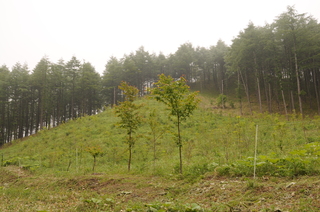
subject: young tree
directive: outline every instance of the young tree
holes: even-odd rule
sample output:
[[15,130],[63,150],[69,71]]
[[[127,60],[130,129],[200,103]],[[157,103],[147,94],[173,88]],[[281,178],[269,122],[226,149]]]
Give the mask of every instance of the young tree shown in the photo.
[[176,117],[175,123],[177,127],[177,140],[176,142],[178,146],[179,150],[180,167],[179,171],[182,175],[182,150],[181,127],[181,122],[191,115],[196,108],[200,100],[196,98],[197,92],[189,93],[189,87],[186,83],[186,79],[181,76],[178,80],[174,80],[171,76],[166,76],[162,73],[159,77],[159,82],[155,83],[156,87],[151,91],[157,101],[163,102],[164,104],[168,106],[171,111],[169,115]]
[[134,101],[137,97],[139,91],[136,87],[128,85],[126,82],[122,82],[118,88],[122,90],[125,97],[125,100],[118,105],[115,109],[115,114],[122,119],[118,122],[120,128],[124,128],[127,132],[127,136],[126,141],[128,145],[129,154],[128,163],[128,171],[130,171],[132,155],[132,149],[135,143],[136,139],[133,135],[138,128],[140,124],[142,119],[141,118],[138,110],[143,105],[138,105],[133,103]]
[[153,168],[155,171],[155,165],[157,157],[156,156],[156,146],[160,144],[161,143],[157,141],[161,138],[168,128],[169,127],[161,125],[161,120],[155,109],[153,109],[149,114],[148,119],[147,117],[146,122],[149,126],[151,131],[148,137],[148,139],[149,141],[150,139],[153,152]]
[[89,147],[88,147],[84,150],[86,151],[92,155],[93,157],[94,158],[92,171],[94,172],[96,164],[96,158],[99,156],[103,155],[103,152],[100,146],[91,146]]

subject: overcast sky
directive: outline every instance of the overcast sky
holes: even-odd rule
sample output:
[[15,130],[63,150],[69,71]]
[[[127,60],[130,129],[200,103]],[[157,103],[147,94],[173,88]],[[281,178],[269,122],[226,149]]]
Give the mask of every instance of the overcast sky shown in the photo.
[[219,39],[230,45],[232,39],[252,21],[256,26],[263,26],[267,23],[272,23],[277,16],[286,11],[286,7],[294,5],[298,12],[310,14],[319,21],[320,17],[320,0],[270,0],[266,1],[258,0],[199,0],[193,1],[181,0],[67,0],[0,0],[0,65],[6,64],[10,69],[17,62],[28,64],[31,71],[45,54],[52,62],[56,62],[61,58],[67,61],[73,56],[82,61],[84,60],[91,63],[99,73],[103,72],[105,65],[111,56],[119,58],[136,50],[142,45],[148,53],[157,53],[162,52],[167,55],[176,51],[180,45],[186,42],[190,42],[195,46],[209,47],[216,44]]

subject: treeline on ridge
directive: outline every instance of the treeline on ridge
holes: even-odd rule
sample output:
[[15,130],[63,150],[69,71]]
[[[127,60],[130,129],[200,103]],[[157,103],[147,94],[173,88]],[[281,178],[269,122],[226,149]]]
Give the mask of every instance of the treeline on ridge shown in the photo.
[[0,145],[35,133],[44,127],[50,128],[72,119],[86,115],[97,114],[105,105],[112,105],[121,100],[121,91],[117,88],[121,81],[125,81],[139,89],[141,95],[147,94],[149,89],[161,73],[177,78],[183,75],[191,87],[196,85],[199,90],[206,90],[210,89],[221,95],[234,95],[239,101],[240,112],[243,100],[248,104],[251,112],[252,97],[259,104],[260,112],[265,112],[262,106],[267,105],[267,112],[279,112],[285,114],[296,111],[303,115],[305,110],[312,111],[320,115],[319,87],[320,79],[320,26],[316,19],[306,14],[299,14],[294,8],[289,6],[286,11],[278,16],[273,22],[262,27],[249,23],[247,27],[237,35],[229,47],[220,39],[217,44],[208,48],[202,47],[195,47],[189,42],[182,44],[174,54],[167,55],[161,54],[150,54],[143,47],[119,59],[111,56],[101,77],[90,62],[80,62],[75,56],[66,62],[60,60],[56,63],[51,62],[47,57],[42,58],[33,70],[29,70],[28,66],[17,63],[10,69],[4,65],[0,67]]

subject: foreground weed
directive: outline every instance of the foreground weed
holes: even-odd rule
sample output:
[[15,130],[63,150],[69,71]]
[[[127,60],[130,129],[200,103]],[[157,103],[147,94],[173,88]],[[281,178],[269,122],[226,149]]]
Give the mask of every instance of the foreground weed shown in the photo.
[[104,198],[106,199],[100,198],[95,198],[91,197],[93,198],[83,200],[83,203],[77,207],[77,211],[98,211],[96,210],[103,211],[113,211],[115,207],[115,202],[113,199],[109,198]]
[[204,212],[205,210],[199,205],[195,203],[187,204],[179,204],[172,202],[164,202],[166,203],[161,203],[147,204],[144,206],[148,209],[145,211],[150,212],[159,212],[172,211],[195,212]]

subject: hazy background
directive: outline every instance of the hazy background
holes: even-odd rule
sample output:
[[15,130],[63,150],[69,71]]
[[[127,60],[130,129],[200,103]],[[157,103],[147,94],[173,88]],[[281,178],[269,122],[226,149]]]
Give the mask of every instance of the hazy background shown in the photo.
[[277,16],[286,11],[286,7],[294,5],[298,13],[308,13],[320,21],[320,0],[271,0],[267,1],[247,0],[227,0],[219,1],[199,0],[195,1],[169,0],[154,1],[150,0],[92,0],[88,1],[80,0],[0,0],[0,65],[6,64],[10,68],[17,62],[28,64],[31,71],[45,54],[52,62],[56,62],[61,58],[67,61],[73,56],[91,63],[99,73],[103,72],[105,65],[111,56],[119,58],[136,50],[142,45],[150,53],[157,53],[162,52],[167,55],[176,51],[180,45],[186,42],[190,42],[195,46],[209,47],[216,44],[221,39],[230,45],[233,38],[251,22],[258,26],[262,26],[266,23],[272,23]]

